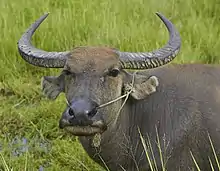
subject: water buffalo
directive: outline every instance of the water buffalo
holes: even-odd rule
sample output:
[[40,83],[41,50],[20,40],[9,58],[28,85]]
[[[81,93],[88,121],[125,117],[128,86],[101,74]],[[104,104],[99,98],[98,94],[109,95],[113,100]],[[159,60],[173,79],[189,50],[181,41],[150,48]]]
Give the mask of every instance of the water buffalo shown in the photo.
[[[167,157],[163,163],[169,171],[175,170],[189,170],[195,167],[193,156],[202,170],[210,170],[209,158],[212,160],[213,167],[216,167],[212,151],[208,134],[209,134],[216,149],[217,156],[219,154],[220,144],[220,118],[219,114],[220,108],[220,70],[218,66],[214,66],[198,64],[171,64],[165,65],[174,59],[180,50],[181,42],[180,35],[171,22],[162,15],[157,13],[160,19],[162,20],[169,32],[169,41],[165,46],[157,50],[150,52],[122,52],[114,48],[102,47],[77,47],[70,51],[62,52],[48,52],[35,48],[31,43],[31,38],[35,31],[48,15],[46,13],[27,29],[18,42],[18,50],[23,59],[29,63],[40,67],[55,68],[64,68],[59,76],[45,76],[42,80],[42,88],[45,95],[51,99],[55,99],[61,92],[65,93],[67,101],[67,106],[63,113],[59,123],[60,128],[64,129],[74,135],[78,136],[81,143],[91,158],[104,167],[112,171],[121,170],[150,170],[149,159],[154,161],[157,165],[158,169],[162,170],[161,158],[161,154]],[[151,144],[147,150],[152,149],[148,158],[140,137],[141,134],[146,141],[147,145]],[[139,72],[130,71],[125,69],[134,69]],[[158,148],[158,140],[160,140],[160,148]]]

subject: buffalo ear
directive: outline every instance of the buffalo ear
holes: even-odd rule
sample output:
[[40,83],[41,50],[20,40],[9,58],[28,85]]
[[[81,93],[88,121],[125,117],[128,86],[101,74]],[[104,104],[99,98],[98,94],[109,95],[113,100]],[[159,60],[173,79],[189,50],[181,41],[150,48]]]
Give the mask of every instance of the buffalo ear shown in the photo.
[[42,87],[43,94],[48,98],[54,100],[56,99],[58,95],[62,92],[64,92],[64,75],[61,74],[61,75],[57,77],[58,76],[46,76],[42,77],[41,85]]
[[155,76],[151,76],[151,77],[147,79],[147,80],[143,82],[138,84],[134,84],[134,88],[132,94],[131,92],[132,97],[138,100],[144,99],[145,98],[151,94],[157,91],[156,90],[156,89],[159,84],[158,78]]
[[130,77],[129,78],[128,80],[130,80],[129,83],[127,81],[126,84],[123,86],[125,86],[125,90],[133,89],[131,95],[134,99],[139,100],[143,99],[152,94],[157,91],[156,90],[156,89],[159,85],[159,81],[157,77],[155,76],[149,76],[137,74],[135,75],[135,79],[134,83],[133,88],[131,87],[131,83],[130,85],[133,76],[129,73],[125,74]]

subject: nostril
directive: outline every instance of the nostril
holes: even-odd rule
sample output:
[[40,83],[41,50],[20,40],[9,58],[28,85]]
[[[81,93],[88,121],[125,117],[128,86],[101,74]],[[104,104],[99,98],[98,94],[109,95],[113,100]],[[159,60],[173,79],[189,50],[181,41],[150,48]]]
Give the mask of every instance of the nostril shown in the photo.
[[74,112],[72,108],[68,108],[70,109],[68,111],[70,116],[75,116]]
[[89,117],[93,117],[97,112],[97,108],[95,108],[89,112],[88,115]]

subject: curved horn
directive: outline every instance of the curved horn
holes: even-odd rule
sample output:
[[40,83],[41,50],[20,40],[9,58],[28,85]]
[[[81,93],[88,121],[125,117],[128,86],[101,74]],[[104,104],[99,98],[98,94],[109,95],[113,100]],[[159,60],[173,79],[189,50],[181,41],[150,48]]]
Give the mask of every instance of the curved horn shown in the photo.
[[123,52],[117,51],[116,53],[118,54],[120,58],[120,62],[123,69],[146,69],[155,68],[166,64],[173,60],[177,55],[180,49],[181,45],[181,39],[179,34],[172,23],[160,13],[156,13],[158,17],[162,20],[166,27],[169,32],[169,40],[167,44],[163,47],[160,49],[150,52],[137,52],[139,53]]
[[50,14],[48,13],[39,18],[36,22],[31,25],[21,37],[19,41],[18,42],[18,50],[23,59],[29,63],[33,65],[41,67],[54,68],[61,68],[65,65],[66,59],[69,53],[69,51],[65,52],[47,52],[36,48],[31,44],[31,40],[32,36],[36,30],[40,25],[47,17]]

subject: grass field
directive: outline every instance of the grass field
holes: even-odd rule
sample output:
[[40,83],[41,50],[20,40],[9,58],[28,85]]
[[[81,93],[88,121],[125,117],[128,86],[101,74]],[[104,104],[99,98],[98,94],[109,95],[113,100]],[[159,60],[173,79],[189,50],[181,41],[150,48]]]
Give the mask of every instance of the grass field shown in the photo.
[[45,75],[55,75],[59,70],[38,68],[25,63],[18,54],[16,44],[21,35],[26,29],[31,24],[43,14],[50,12],[49,16],[36,33],[33,40],[34,45],[39,48],[51,51],[57,51],[68,50],[73,47],[81,45],[105,45],[114,47],[126,51],[149,51],[159,47],[166,43],[168,36],[166,29],[154,12],[160,12],[170,19],[175,25],[180,32],[182,39],[182,45],[181,52],[174,62],[182,63],[189,62],[212,63],[219,63],[220,59],[220,41],[219,37],[220,33],[220,1],[214,0],[203,0],[199,1],[193,0],[162,0],[158,1],[152,0],[73,0],[22,0],[18,1],[14,0],[0,0],[0,98],[0,148],[1,152],[0,161],[0,170],[33,170],[42,169],[51,170],[74,170],[78,171],[85,170],[102,170],[85,153],[75,137],[71,137],[58,128],[58,121],[65,106],[64,96],[62,95],[55,101],[49,101],[42,95],[40,85],[41,77]]

